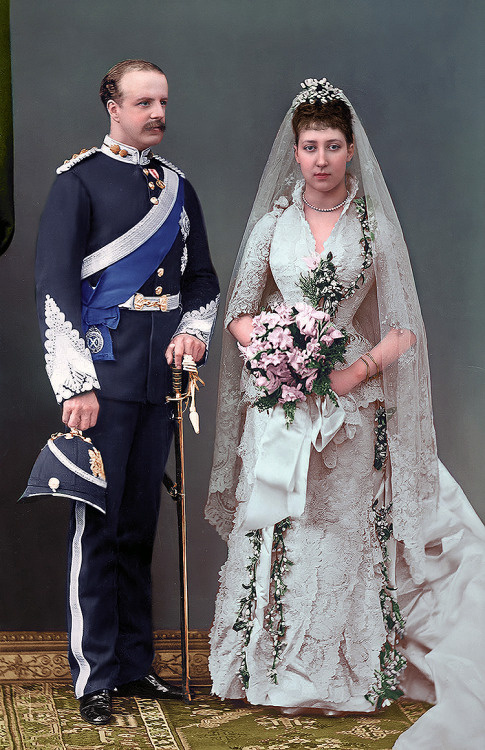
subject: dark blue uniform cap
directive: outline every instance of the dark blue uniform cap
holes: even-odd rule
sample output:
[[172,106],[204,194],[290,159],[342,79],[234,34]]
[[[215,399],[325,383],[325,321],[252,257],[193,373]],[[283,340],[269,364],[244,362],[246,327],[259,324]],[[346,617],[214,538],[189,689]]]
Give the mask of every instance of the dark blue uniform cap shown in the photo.
[[84,502],[106,514],[106,490],[107,486],[101,453],[94,446],[90,438],[85,438],[79,430],[73,430],[69,433],[58,433],[49,439],[37,458],[28,481],[27,487],[19,501],[30,501],[45,497],[61,497]]

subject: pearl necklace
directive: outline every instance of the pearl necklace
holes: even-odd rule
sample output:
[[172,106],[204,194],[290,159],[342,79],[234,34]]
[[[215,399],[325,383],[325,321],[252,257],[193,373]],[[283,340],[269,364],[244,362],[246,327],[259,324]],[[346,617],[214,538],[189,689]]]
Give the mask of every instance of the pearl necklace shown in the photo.
[[316,211],[321,212],[331,212],[336,210],[342,207],[346,202],[349,196],[349,192],[347,189],[347,196],[343,201],[336,205],[330,208],[321,208],[314,206],[307,201],[304,194],[302,194],[302,199],[305,204],[310,208]]

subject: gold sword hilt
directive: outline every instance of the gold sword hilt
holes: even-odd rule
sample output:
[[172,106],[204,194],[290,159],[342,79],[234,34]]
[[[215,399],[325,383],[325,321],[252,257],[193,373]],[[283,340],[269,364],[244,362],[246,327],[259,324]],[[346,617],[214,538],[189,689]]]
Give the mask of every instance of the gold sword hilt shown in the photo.
[[[172,383],[174,396],[166,396],[166,401],[185,402],[189,405],[189,419],[196,434],[199,434],[199,416],[196,409],[195,398],[196,391],[199,389],[199,385],[205,385],[198,373],[197,367],[191,355],[184,355],[182,361],[182,368],[177,368],[172,364]],[[183,372],[188,372],[188,383],[187,390],[183,392]]]

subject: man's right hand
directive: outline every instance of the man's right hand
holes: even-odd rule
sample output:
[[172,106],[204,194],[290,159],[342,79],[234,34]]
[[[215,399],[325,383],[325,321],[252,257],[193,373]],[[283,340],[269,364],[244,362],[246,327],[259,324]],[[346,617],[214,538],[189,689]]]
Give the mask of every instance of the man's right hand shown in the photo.
[[70,428],[78,429],[83,431],[95,426],[98,417],[99,409],[99,403],[94,391],[90,391],[86,393],[74,396],[64,402],[63,406],[62,419],[63,423]]

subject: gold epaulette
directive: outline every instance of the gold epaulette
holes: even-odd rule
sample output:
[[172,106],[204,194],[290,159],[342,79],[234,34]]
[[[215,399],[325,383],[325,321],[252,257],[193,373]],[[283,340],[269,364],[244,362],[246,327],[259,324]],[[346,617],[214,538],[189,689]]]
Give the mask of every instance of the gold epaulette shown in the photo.
[[82,149],[79,153],[75,153],[70,159],[64,161],[64,164],[57,168],[56,172],[59,174],[67,171],[80,162],[97,152],[100,149],[94,147],[90,149]]

